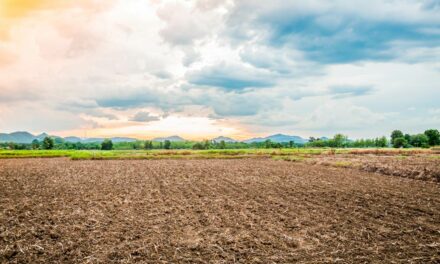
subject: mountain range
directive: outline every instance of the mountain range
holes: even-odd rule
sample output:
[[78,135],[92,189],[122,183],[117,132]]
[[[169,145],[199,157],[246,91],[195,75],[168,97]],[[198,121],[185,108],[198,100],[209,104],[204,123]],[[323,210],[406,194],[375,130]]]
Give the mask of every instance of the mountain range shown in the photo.
[[221,136],[217,137],[211,140],[215,142],[219,142],[223,141],[227,143],[230,143],[239,142],[236,140],[228,137]]
[[[30,143],[36,139],[42,141],[45,137],[49,136],[46,132],[38,135],[34,135],[28,132],[22,131],[17,132],[9,133],[0,133],[0,142],[28,143]],[[292,141],[300,144],[308,142],[308,140],[298,136],[294,136],[281,134],[276,134],[270,136],[253,138],[241,141],[242,142],[246,143],[263,142],[267,140],[272,140],[270,141],[280,143],[283,142],[288,142]],[[102,142],[106,138],[81,138],[72,136],[63,138],[56,136],[51,136],[51,137],[64,139],[65,141],[73,143],[79,142],[83,143]],[[161,142],[167,140],[174,142],[185,141],[185,139],[179,136],[176,135],[168,137],[160,137],[152,139],[152,141]],[[114,137],[110,138],[114,143],[123,142],[132,142],[138,140],[134,138],[122,137]],[[228,142],[241,142],[239,141],[228,137],[220,136],[211,140],[217,142],[223,141]]]
[[[34,135],[28,132],[23,131],[14,132],[9,134],[5,133],[0,133],[0,142],[4,142],[25,143],[32,143],[32,141],[36,139],[42,141],[45,137],[49,136],[46,132],[38,135]],[[79,142],[84,143],[89,143],[96,142],[101,143],[106,138],[90,138],[68,137],[63,138],[56,136],[52,136],[50,137],[64,139],[65,141],[73,143]],[[137,140],[133,138],[119,137],[115,137],[110,139],[115,143],[120,142],[132,142]]]
[[9,134],[5,133],[0,133],[0,142],[6,142],[25,143],[30,143],[35,139],[39,140],[39,141],[43,140],[46,136],[49,136],[45,133],[43,133],[39,135],[33,135],[28,132],[20,131],[16,132],[14,132]]
[[307,142],[309,141],[305,139],[298,136],[293,136],[281,134],[276,134],[266,137],[260,137],[248,139],[243,141],[244,142],[246,143],[263,142],[267,140],[271,140],[273,142],[280,143],[284,142],[288,142],[293,141],[294,143],[298,143],[302,144]]
[[158,142],[162,142],[168,140],[171,142],[179,142],[184,141],[186,140],[181,137],[176,135],[168,137],[160,137],[152,139],[152,141]]

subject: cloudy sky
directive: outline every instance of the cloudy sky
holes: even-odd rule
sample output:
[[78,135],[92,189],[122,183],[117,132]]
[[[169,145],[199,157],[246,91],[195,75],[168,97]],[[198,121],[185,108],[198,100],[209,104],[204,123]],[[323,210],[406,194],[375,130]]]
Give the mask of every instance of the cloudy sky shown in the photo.
[[440,0],[337,0],[333,1],[321,0],[169,0],[0,0],[0,132],[25,130],[36,133],[45,132],[63,136],[130,136],[145,138],[178,134],[192,140],[224,135],[240,139],[280,132],[303,136],[330,136],[340,131],[354,138],[388,135],[395,127],[412,133],[440,127]]

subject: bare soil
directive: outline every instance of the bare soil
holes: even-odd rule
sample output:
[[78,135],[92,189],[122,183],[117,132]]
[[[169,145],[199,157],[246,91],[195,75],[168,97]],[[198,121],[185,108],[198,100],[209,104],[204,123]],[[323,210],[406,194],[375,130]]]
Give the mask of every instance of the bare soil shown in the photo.
[[436,183],[361,171],[357,168],[328,166],[263,159],[221,160],[131,160],[77,161],[54,159],[0,159],[0,263],[248,263],[440,263],[440,185]]
[[407,156],[385,155],[376,155],[372,154],[362,155],[353,155],[347,154],[345,155],[320,155],[308,161],[309,163],[314,164],[357,168],[364,171],[378,173],[386,175],[396,176],[420,180],[432,181],[440,183],[440,158],[435,156],[425,155],[411,155]]

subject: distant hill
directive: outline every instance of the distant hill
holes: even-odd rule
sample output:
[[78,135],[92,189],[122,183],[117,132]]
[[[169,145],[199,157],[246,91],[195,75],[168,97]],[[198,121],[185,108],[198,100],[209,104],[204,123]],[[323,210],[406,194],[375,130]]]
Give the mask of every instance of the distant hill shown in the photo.
[[[63,139],[69,142],[74,143],[80,142],[83,143],[101,143],[106,139],[104,138],[83,138],[83,139],[76,137],[67,137]],[[131,138],[119,137],[115,137],[113,138],[109,138],[111,139],[113,143],[126,142],[133,142],[137,140],[138,139]]]
[[132,142],[137,141],[137,139],[125,137],[113,137],[115,138],[111,138],[111,139],[113,143],[124,142]]
[[223,141],[227,143],[230,143],[239,142],[236,140],[228,137],[220,136],[218,137],[217,137],[213,139],[212,140],[212,141],[219,142]]
[[184,141],[186,140],[181,137],[176,135],[168,137],[161,137],[155,138],[151,141],[160,142],[165,142],[163,141],[168,140],[172,142],[177,142]]
[[[23,131],[19,131],[8,134],[9,133],[0,133],[0,142],[30,143],[35,139],[42,141],[45,137],[49,136],[46,132],[39,135],[32,135],[31,133]],[[263,142],[269,139],[273,142],[279,143],[292,141],[296,143],[303,144],[309,141],[298,136],[287,135],[281,134],[276,134],[267,137],[263,137],[253,138],[247,140],[241,141],[246,143]],[[106,138],[82,138],[71,136],[63,138],[65,141],[73,143],[79,142],[84,143],[99,143],[103,142]],[[155,138],[151,141],[162,142],[168,140],[172,142],[178,142],[185,141],[185,139],[177,135],[166,137],[161,137]],[[124,142],[133,142],[138,140],[134,138],[122,137],[115,137],[110,139],[115,143]],[[211,141],[221,142],[222,140],[226,142],[240,142],[236,140],[228,137],[220,136],[213,139]],[[50,135],[51,137],[58,138],[60,137]]]
[[[0,133],[0,142],[28,143],[26,144],[32,143],[32,141],[36,139],[42,141],[45,137],[49,136],[46,132],[39,135],[33,135],[28,132],[20,131],[18,132],[14,132],[9,134],[5,133]],[[105,138],[84,138],[84,139],[77,137],[73,137],[69,137],[61,138],[68,142],[75,143],[79,142],[84,143],[101,143]],[[130,138],[120,137],[110,138],[114,143],[121,142],[131,142],[136,141],[136,139]],[[55,136],[50,136],[57,139],[61,137]]]
[[69,137],[65,137],[64,140],[68,142],[73,143],[81,142],[82,140],[82,139],[78,137],[74,137],[73,136]]
[[30,132],[18,131],[20,132],[15,132],[8,134],[4,133],[0,133],[0,142],[6,142],[25,143],[30,143],[35,139],[37,139],[37,137],[29,133]]
[[249,140],[245,140],[242,142],[248,143],[259,142],[263,142],[267,140],[271,140],[273,142],[280,143],[284,142],[288,142],[292,141],[295,143],[303,144],[304,143],[308,142],[309,141],[305,139],[298,136],[293,136],[281,134],[277,134],[266,137],[262,138],[262,137],[247,139]]
[[42,133],[42,134],[36,136],[36,139],[40,141],[43,141],[45,137],[46,137],[50,136],[46,133]]

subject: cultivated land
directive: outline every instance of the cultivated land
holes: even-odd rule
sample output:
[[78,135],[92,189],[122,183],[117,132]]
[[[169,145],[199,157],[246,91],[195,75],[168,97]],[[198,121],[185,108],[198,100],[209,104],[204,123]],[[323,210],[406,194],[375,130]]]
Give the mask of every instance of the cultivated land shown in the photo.
[[[440,263],[440,186],[438,182],[439,158],[431,153],[381,155],[366,153],[282,155],[278,153],[249,158],[231,159],[94,160],[73,160],[66,158],[0,159],[0,263],[211,263],[316,263],[329,262],[354,263]],[[395,172],[403,163],[408,167],[405,171],[419,171],[419,174]],[[375,164],[385,164],[384,160],[388,159],[388,171]],[[370,161],[370,170],[377,173],[366,172],[365,164]]]

